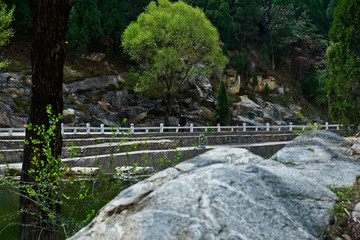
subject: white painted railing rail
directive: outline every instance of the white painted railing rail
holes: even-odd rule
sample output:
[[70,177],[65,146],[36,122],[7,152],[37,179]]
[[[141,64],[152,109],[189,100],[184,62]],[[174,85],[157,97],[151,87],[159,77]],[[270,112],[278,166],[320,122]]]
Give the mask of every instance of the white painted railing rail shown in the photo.
[[[306,129],[309,125],[271,125],[267,122],[265,125],[251,126],[245,124],[244,122],[243,125],[229,126],[221,126],[218,123],[217,126],[195,126],[194,124],[190,124],[190,126],[181,127],[179,126],[165,126],[161,123],[159,127],[136,127],[132,124],[128,127],[107,127],[102,124],[98,127],[91,126],[88,122],[86,125],[81,127],[79,126],[72,127],[66,126],[62,126],[62,133],[66,135],[67,134],[139,134],[159,132],[182,132],[180,131],[189,132],[201,132],[205,131],[220,132],[246,132],[269,131],[287,131],[302,130]],[[0,136],[24,135],[25,131],[25,126],[22,128],[0,128]],[[327,123],[320,125],[321,129],[326,130],[339,130],[343,126],[339,124],[331,124]]]

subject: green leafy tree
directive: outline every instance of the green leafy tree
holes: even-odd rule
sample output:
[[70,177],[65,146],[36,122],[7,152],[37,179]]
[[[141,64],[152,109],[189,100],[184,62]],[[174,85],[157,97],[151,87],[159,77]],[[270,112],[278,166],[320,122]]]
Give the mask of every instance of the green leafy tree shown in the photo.
[[67,34],[67,37],[70,49],[78,53],[88,53],[88,51],[90,44],[102,36],[103,36],[103,30],[101,24],[101,18],[102,14],[99,8],[96,0],[80,0],[74,2],[74,5],[70,14],[69,22],[69,26]]
[[123,31],[129,23],[129,21],[125,14],[130,7],[130,5],[125,1],[120,2],[116,0],[107,0],[103,1],[102,0],[101,21],[103,33],[108,39],[109,45],[112,46],[112,51],[115,52],[118,45]]
[[230,109],[228,103],[226,88],[225,83],[222,79],[220,82],[220,85],[217,92],[216,102],[215,111],[213,116],[213,120],[217,123],[219,123],[222,125],[228,125],[230,122]]
[[262,18],[263,11],[261,7],[261,0],[245,0],[239,1],[235,0],[231,5],[232,12],[230,13],[233,15],[236,32],[240,41],[240,44],[243,45],[252,35],[257,34],[259,29],[258,26]]
[[236,50],[233,57],[230,61],[230,65],[235,68],[238,73],[241,74],[245,74],[247,69],[247,66],[248,62],[245,56],[244,56],[240,53],[237,51]]
[[305,24],[301,16],[297,16],[296,13],[297,9],[291,4],[287,5],[278,5],[272,4],[268,6],[265,6],[263,22],[262,23],[266,30],[269,38],[268,38],[271,55],[271,60],[272,70],[276,69],[275,68],[275,58],[276,48],[281,48],[281,45],[285,45],[288,46],[299,38],[299,36],[303,34],[304,24]]
[[319,78],[314,64],[311,64],[305,73],[302,85],[302,92],[309,100],[313,101],[316,99],[316,95],[319,89]]
[[223,0],[209,0],[205,12],[206,15],[213,25],[218,29],[220,36],[222,40],[228,43],[230,43],[235,36],[235,30],[232,16],[230,12],[229,4]]
[[166,106],[165,117],[165,124],[168,124],[168,119],[172,105],[175,99],[177,93],[194,74],[203,74],[210,73],[212,69],[222,67],[226,64],[227,60],[218,44],[219,36],[217,31],[199,8],[194,8],[181,1],[173,3],[166,0],[159,0],[158,3],[152,2],[147,6],[144,13],[140,14],[136,22],[131,23],[124,32],[122,39],[122,45],[126,53],[130,55],[131,59],[140,64],[141,68],[138,72],[138,80],[135,89],[138,92],[152,92],[157,91],[162,97]]
[[26,30],[31,26],[31,22],[29,6],[28,7],[27,1],[21,0],[5,0],[4,2],[9,6],[15,6],[15,9],[13,14],[15,19],[14,24],[15,28],[18,29],[20,28]]
[[307,14],[309,17],[309,21],[308,23],[314,24],[315,27],[316,25],[316,31],[319,33],[324,34],[328,32],[329,28],[329,22],[327,18],[327,14],[326,11],[328,4],[328,0],[324,1],[325,0],[275,0],[274,3],[275,5],[279,5],[283,6],[292,5],[297,9],[296,14],[298,16],[302,16],[300,15]]
[[[0,3],[0,47],[9,42],[10,38],[13,36],[14,32],[12,28],[11,29],[11,24],[13,20],[13,18],[14,6],[12,9],[8,10],[6,4],[4,4],[1,0]],[[0,71],[7,66],[8,62],[7,60],[3,60],[5,61],[0,61]]]
[[328,62],[330,69],[330,78],[327,83],[327,91],[330,98],[330,112],[333,119],[342,123],[348,126],[352,125],[355,128],[360,125],[360,54],[360,44],[359,40],[360,36],[360,2],[353,0],[341,0],[335,9],[334,18],[331,29],[329,33],[330,39],[330,46],[328,49]]

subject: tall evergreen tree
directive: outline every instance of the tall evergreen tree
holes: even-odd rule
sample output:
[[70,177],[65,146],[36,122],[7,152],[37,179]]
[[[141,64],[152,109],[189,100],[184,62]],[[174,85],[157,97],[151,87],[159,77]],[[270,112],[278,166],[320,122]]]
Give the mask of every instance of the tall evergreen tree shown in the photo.
[[327,53],[330,70],[330,78],[327,83],[327,91],[330,98],[330,112],[333,119],[344,124],[350,126],[351,124],[355,130],[360,124],[360,41],[360,1],[356,0],[341,0],[335,9],[334,16],[334,20],[329,34],[331,43]]
[[317,71],[314,64],[311,64],[308,68],[305,74],[302,85],[302,92],[308,99],[312,101],[316,99],[316,93],[318,92],[319,86],[319,78],[317,74]]
[[219,123],[222,125],[228,125],[230,122],[230,109],[228,103],[226,88],[225,83],[222,79],[220,82],[220,85],[217,92],[216,102],[215,111],[213,116],[213,120],[217,123]]
[[103,30],[101,24],[101,18],[102,14],[98,6],[98,0],[80,0],[74,2],[74,6],[71,12],[69,22],[69,27],[67,37],[70,49],[78,53],[88,53],[89,47],[91,43],[99,39],[103,34]]

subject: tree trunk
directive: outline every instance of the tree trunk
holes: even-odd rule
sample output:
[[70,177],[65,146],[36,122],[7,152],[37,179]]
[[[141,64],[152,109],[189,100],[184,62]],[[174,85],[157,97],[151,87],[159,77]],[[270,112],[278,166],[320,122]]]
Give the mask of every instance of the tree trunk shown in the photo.
[[165,104],[166,102],[166,105],[164,117],[164,124],[165,126],[169,126],[170,125],[169,118],[171,114],[171,109],[174,102],[174,98],[171,93],[167,93],[165,97],[166,97]]
[[[73,0],[29,0],[29,4],[32,18],[34,37],[31,52],[32,75],[31,100],[28,122],[35,126],[39,126],[44,125],[47,129],[49,125],[49,120],[46,111],[46,106],[51,105],[54,115],[62,114],[63,106],[62,94],[63,76],[63,69],[65,57],[64,47],[69,15]],[[23,196],[20,199],[20,232],[19,239],[29,240],[42,239],[57,239],[57,222],[51,222],[49,218],[26,192],[22,192]],[[35,174],[28,172],[36,166],[31,162],[35,155],[34,147],[40,147],[35,145],[29,140],[39,138],[34,131],[26,129],[26,139],[30,143],[25,145],[21,179],[22,183],[29,184],[35,182]],[[52,153],[53,156],[60,156],[62,147],[61,124],[59,121],[57,125],[55,140],[51,143]],[[59,213],[60,205],[51,203],[51,199],[48,206],[55,214]],[[46,163],[47,159],[42,155],[39,157]]]

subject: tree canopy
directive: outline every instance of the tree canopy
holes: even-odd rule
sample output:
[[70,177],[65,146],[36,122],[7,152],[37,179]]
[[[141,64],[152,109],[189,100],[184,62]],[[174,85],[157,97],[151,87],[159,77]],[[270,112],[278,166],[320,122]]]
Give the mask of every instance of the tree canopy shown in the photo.
[[[12,9],[8,10],[6,4],[4,3],[0,0],[0,47],[7,43],[13,35],[14,33],[13,29],[11,28],[11,24],[13,20],[13,16],[14,8],[13,6]],[[5,60],[3,61],[2,62],[0,58],[0,71],[7,65],[7,61]]]
[[331,44],[328,50],[328,61],[330,69],[330,78],[327,83],[327,89],[330,100],[330,112],[332,117],[337,121],[341,122],[346,125],[353,125],[355,128],[360,125],[360,41],[360,2],[356,0],[341,0],[335,9],[334,16],[334,20],[329,35],[331,39]]
[[122,45],[124,49],[130,56],[132,60],[134,60],[142,66],[142,70],[138,71],[138,80],[135,90],[139,92],[151,90],[157,90],[162,96],[167,108],[167,114],[170,114],[170,110],[176,94],[184,85],[192,75],[196,74],[209,72],[213,69],[223,67],[227,61],[219,45],[219,36],[216,29],[205,16],[201,9],[192,7],[181,1],[173,3],[166,0],[159,0],[158,3],[152,2],[147,6],[144,13],[140,14],[136,22],[131,23],[124,32],[122,39]]

